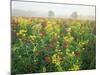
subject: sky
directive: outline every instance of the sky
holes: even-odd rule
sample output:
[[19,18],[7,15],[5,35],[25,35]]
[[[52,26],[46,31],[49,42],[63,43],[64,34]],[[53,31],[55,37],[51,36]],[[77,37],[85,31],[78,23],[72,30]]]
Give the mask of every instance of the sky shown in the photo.
[[14,13],[14,9],[16,9],[23,10],[29,12],[27,11],[36,12],[40,14],[42,13],[43,14],[46,16],[47,16],[48,11],[52,10],[55,14],[55,16],[68,16],[72,14],[72,12],[76,11],[78,14],[78,15],[83,16],[95,16],[95,7],[93,6],[77,5],[73,5],[65,4],[57,4],[47,3],[43,3],[29,2],[16,1],[12,1],[12,13]]

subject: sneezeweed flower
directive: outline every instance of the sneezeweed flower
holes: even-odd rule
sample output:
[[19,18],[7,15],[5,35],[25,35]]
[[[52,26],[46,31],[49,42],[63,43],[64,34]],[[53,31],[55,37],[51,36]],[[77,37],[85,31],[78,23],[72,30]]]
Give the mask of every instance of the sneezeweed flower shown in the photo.
[[51,62],[51,58],[49,56],[45,56],[44,59],[46,62]]
[[74,38],[70,35],[69,36],[65,36],[64,39],[66,41],[69,43],[71,43]]
[[21,29],[21,31],[20,29],[18,33],[16,33],[18,37],[20,35],[25,36],[25,33],[28,31],[25,29]]
[[53,31],[53,25],[52,24],[48,24],[45,28],[46,31],[49,32]]
[[40,34],[41,37],[43,38],[45,36],[46,32],[45,31],[41,31]]
[[27,30],[23,29],[19,31],[21,32],[19,33],[27,32]]
[[79,46],[82,46],[88,43],[90,41],[88,40],[84,41],[80,41],[79,43]]
[[62,48],[66,48],[68,45],[67,41],[65,39],[62,45]]
[[37,38],[36,37],[35,35],[31,35],[29,36],[32,41],[33,41]]
[[62,59],[60,55],[56,53],[56,55],[55,53],[52,57],[52,63],[58,65],[60,65],[61,61],[61,59]]
[[72,66],[69,70],[76,71],[80,69],[80,66],[75,64],[73,65]]
[[31,25],[32,23],[32,19],[30,18],[25,18],[21,17],[18,19],[19,25]]
[[53,32],[52,35],[56,37],[58,34],[55,32]]
[[79,56],[80,54],[81,53],[77,50],[78,51],[74,51],[75,56]]

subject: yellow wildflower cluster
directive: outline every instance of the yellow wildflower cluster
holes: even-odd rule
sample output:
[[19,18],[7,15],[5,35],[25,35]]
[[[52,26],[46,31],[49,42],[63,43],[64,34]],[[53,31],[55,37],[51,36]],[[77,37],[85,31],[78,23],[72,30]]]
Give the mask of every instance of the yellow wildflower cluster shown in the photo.
[[53,31],[53,27],[52,24],[48,24],[45,28],[45,30],[49,32],[49,31]]
[[79,65],[74,64],[69,70],[71,70],[76,71],[80,69]]
[[53,29],[55,29],[59,31],[60,26],[58,25],[57,24],[54,18],[53,20],[51,19],[49,20],[47,20],[47,25],[45,29],[48,31],[53,31]]
[[30,19],[22,18],[24,17],[19,17],[18,21],[19,25],[27,25],[25,24],[31,25],[32,23],[31,17]]
[[58,65],[60,65],[61,61],[61,56],[60,55],[56,53],[56,55],[55,53],[52,57],[52,63]]
[[35,35],[31,35],[29,36],[31,40],[33,40],[37,37]]
[[18,33],[15,33],[19,36],[20,35],[25,36],[27,34],[24,34],[28,31],[24,29],[21,29],[21,31],[20,29]]
[[65,36],[64,39],[66,41],[69,43],[73,41],[71,40],[75,39],[71,36]]
[[82,46],[88,43],[90,41],[88,40],[84,41],[80,41],[79,43],[79,46]]

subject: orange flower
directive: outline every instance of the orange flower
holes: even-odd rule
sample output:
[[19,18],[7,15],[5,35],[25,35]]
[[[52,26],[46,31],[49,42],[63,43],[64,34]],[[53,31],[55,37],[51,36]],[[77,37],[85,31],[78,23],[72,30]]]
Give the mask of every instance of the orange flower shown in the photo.
[[45,35],[45,31],[41,31],[40,34],[41,37],[44,37]]
[[77,57],[78,55],[79,57],[80,53],[79,51],[75,51],[74,53]]
[[62,46],[64,48],[68,47],[67,46],[67,42],[65,40]]
[[44,59],[46,62],[50,62],[50,57],[49,56],[45,56]]

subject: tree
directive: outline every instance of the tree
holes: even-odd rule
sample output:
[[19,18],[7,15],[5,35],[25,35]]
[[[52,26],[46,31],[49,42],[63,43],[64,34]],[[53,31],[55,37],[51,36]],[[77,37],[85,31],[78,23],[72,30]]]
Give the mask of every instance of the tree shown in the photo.
[[48,15],[49,17],[53,17],[55,15],[53,11],[51,9],[49,12],[48,10]]
[[72,13],[71,16],[72,18],[76,19],[78,17],[78,13],[76,11]]

